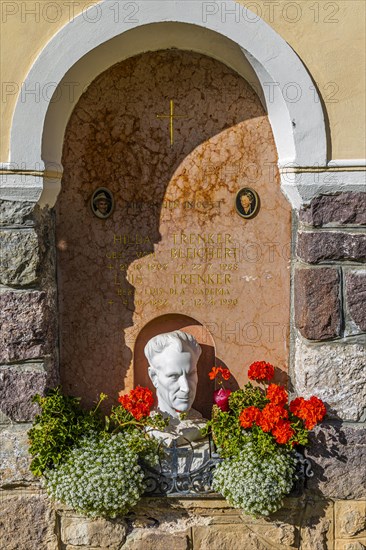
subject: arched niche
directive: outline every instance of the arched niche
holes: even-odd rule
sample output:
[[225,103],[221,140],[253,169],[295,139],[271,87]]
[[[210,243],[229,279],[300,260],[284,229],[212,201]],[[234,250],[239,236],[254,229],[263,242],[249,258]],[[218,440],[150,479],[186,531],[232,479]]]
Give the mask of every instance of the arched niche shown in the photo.
[[146,324],[137,336],[134,348],[134,385],[148,386],[155,394],[155,389],[148,375],[148,363],[144,353],[144,348],[146,344],[150,339],[158,334],[179,330],[187,333],[193,335],[201,346],[202,352],[198,364],[198,381],[196,397],[193,407],[208,418],[212,407],[212,402],[213,384],[209,381],[208,374],[214,364],[216,364],[214,340],[209,330],[197,320],[185,315],[174,313],[157,317]]
[[[119,390],[127,391],[134,386],[134,348],[136,337],[145,325],[154,318],[169,314],[183,315],[196,319],[209,330],[215,340],[217,360],[229,367],[240,385],[246,382],[245,369],[252,361],[264,358],[287,371],[289,352],[290,276],[291,208],[281,191],[276,148],[268,117],[259,98],[245,80],[221,62],[197,53],[177,50],[164,50],[139,55],[117,64],[98,76],[80,99],[70,118],[66,132],[63,154],[64,172],[62,186],[56,205],[56,236],[58,272],[61,380],[67,393],[80,396],[90,405],[101,390],[115,401]],[[257,215],[248,221],[236,213],[236,194],[244,186],[255,187],[262,204]],[[114,197],[114,210],[107,219],[96,218],[90,205],[97,188],[107,188]],[[178,118],[174,125],[174,145],[170,144],[169,121],[156,117],[167,113],[173,97]]]
[[[114,63],[142,52],[174,47],[193,50],[219,59],[247,78],[250,73],[253,84],[259,83],[258,94],[263,97],[272,126],[281,166],[324,166],[327,161],[327,141],[322,103],[311,78],[302,62],[290,45],[255,13],[233,0],[222,3],[179,2],[162,0],[138,1],[134,2],[138,15],[131,20],[127,17],[117,17],[108,0],[102,0],[97,8],[91,6],[90,15],[83,13],[68,23],[50,40],[39,54],[23,83],[14,113],[11,131],[9,160],[3,167],[12,170],[22,168],[26,175],[9,174],[6,184],[5,196],[16,196],[18,200],[29,200],[53,206],[60,188],[60,176],[62,172],[61,154],[66,123],[81,94],[98,74]],[[298,205],[302,192],[297,182],[288,181],[285,177],[283,187],[293,204]],[[24,94],[40,85],[48,90],[35,100],[24,101]],[[298,97],[293,98],[294,82]],[[50,96],[50,86],[55,88]]]

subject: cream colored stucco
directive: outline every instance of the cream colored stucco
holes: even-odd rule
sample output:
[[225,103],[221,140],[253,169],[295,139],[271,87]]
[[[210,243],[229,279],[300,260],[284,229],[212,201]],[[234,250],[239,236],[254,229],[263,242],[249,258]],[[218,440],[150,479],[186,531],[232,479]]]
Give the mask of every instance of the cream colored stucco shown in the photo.
[[[291,45],[308,69],[324,102],[331,136],[331,159],[365,158],[365,29],[366,3],[362,0],[341,0],[333,2],[299,0],[295,2],[284,0],[271,1],[266,0],[240,1],[260,16]],[[6,162],[8,158],[10,126],[17,97],[16,91],[24,80],[32,64],[43,47],[59,29],[87,7],[98,2],[82,0],[75,2],[65,0],[36,2],[18,0],[1,2],[1,70],[2,92],[1,104],[2,134],[0,153],[0,161]],[[219,2],[223,20],[238,17],[225,12],[225,2]],[[36,15],[29,12],[36,7]],[[59,11],[55,11],[55,4],[59,5]],[[51,22],[57,16],[60,20]]]

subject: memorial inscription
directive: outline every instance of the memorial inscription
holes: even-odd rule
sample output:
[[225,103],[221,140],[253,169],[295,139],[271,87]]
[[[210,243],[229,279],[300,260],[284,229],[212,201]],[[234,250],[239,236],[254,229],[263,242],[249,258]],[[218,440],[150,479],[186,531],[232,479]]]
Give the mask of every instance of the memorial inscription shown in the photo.
[[[141,234],[129,235],[113,235],[113,247],[106,252],[107,267],[113,274],[113,282],[115,293],[122,301],[124,305],[128,304],[128,297],[133,295],[132,289],[123,288],[125,280],[135,287],[134,298],[136,305],[170,306],[174,310],[178,301],[187,306],[219,305],[224,307],[237,304],[238,299],[235,295],[235,274],[239,269],[240,246],[234,240],[233,235],[228,233],[182,233],[172,233],[164,251],[149,253],[152,243],[150,237]],[[169,287],[150,286],[151,280],[158,274],[163,275],[170,274],[167,280]],[[137,261],[142,258],[146,261]]]
[[[57,227],[61,379],[66,392],[82,396],[90,405],[100,391],[116,398],[116,388],[130,389],[135,384],[134,366],[135,342],[144,327],[157,321],[149,336],[182,328],[186,325],[160,327],[159,318],[191,318],[212,341],[217,363],[230,367],[239,384],[245,383],[244,366],[262,357],[286,370],[288,360],[289,290],[290,283],[289,256],[284,253],[291,239],[291,209],[280,191],[276,149],[268,119],[259,99],[246,81],[221,63],[199,54],[170,50],[143,54],[117,64],[98,77],[79,100],[67,126],[63,155],[64,177],[56,208]],[[244,188],[255,189],[261,199],[261,209],[248,223],[237,216],[235,205],[237,193]],[[114,201],[114,209],[106,219],[98,220],[88,205],[98,185],[107,190]],[[174,112],[187,116],[174,125],[174,142],[156,113],[164,113],[174,97]],[[135,368],[147,369],[142,356]]]

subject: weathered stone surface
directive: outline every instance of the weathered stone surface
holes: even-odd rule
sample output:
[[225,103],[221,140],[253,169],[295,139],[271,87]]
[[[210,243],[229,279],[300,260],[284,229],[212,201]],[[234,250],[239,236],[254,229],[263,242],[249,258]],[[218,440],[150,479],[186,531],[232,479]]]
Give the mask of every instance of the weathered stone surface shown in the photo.
[[126,523],[122,520],[109,520],[100,518],[96,519],[89,519],[82,516],[67,516],[62,518],[61,523],[61,539],[63,543],[72,545],[77,547],[84,546],[89,548],[92,547],[117,550],[126,539],[126,532],[127,528]]
[[335,537],[348,539],[355,536],[360,537],[366,537],[366,500],[361,501],[335,501]]
[[312,269],[298,267],[295,272],[295,326],[306,339],[313,340],[325,340],[340,335],[341,327],[340,279],[339,269],[328,267]]
[[363,499],[366,493],[366,429],[347,426],[337,423],[333,425],[327,425],[323,424],[310,433],[311,444],[306,450],[306,455],[312,462],[314,477],[308,479],[307,485],[309,490],[326,497],[338,499]]
[[32,421],[35,415],[38,411],[38,406],[30,401],[36,393],[44,394],[47,384],[47,372],[42,364],[25,364],[27,365],[9,366],[0,366],[0,410],[12,420],[21,422]]
[[50,352],[54,337],[54,324],[51,318],[51,313],[47,303],[47,297],[45,292],[33,291],[10,291],[0,294],[0,320],[1,324],[0,341],[0,362],[5,363],[11,361],[39,358]]
[[307,206],[300,211],[300,220],[304,223],[310,224],[316,227],[320,227],[328,225],[339,226],[350,224],[355,225],[366,225],[366,193],[356,193],[348,192],[335,195],[326,195],[315,197],[311,202],[309,206]]
[[242,520],[244,524],[248,525],[250,531],[258,536],[258,540],[262,544],[266,541],[274,545],[278,545],[279,548],[296,548],[298,539],[298,528],[293,524],[276,521],[275,519],[271,517],[271,521],[260,520],[254,523],[248,516],[243,516]]
[[350,270],[345,273],[346,291],[346,301],[349,317],[361,331],[366,332],[366,270],[360,270],[358,271]]
[[329,344],[315,345],[309,345],[300,338],[296,340],[296,350],[294,376],[294,389],[296,394],[308,398],[312,395],[317,395],[326,403],[328,417],[351,421],[360,421],[363,417],[366,404],[366,362],[364,346],[360,344],[347,344],[336,342]]
[[36,481],[29,469],[31,458],[28,452],[28,439],[27,432],[32,425],[6,425],[0,429],[0,486],[5,487],[15,485],[28,485]]
[[29,226],[33,225],[33,220],[32,213],[35,207],[35,203],[27,202],[23,202],[0,200],[0,226]]
[[40,258],[37,235],[34,230],[12,231],[0,231],[1,254],[0,275],[0,283],[5,285],[16,286],[36,284],[38,277],[38,271],[40,262]]
[[308,502],[307,504],[301,529],[301,537],[300,550],[329,550],[333,548],[333,508],[331,504],[323,502]]
[[5,415],[5,414],[0,411],[0,425],[8,424],[11,423],[11,419]]
[[347,541],[343,540],[339,540],[335,542],[335,550],[365,550],[366,548],[366,538],[363,538],[359,540],[349,540]]
[[299,232],[296,251],[299,258],[306,262],[313,264],[322,262],[348,260],[349,261],[364,262],[366,258],[366,235],[361,233],[353,233],[321,231],[317,232]]
[[41,289],[47,291],[49,296],[55,290],[56,282],[56,258],[55,237],[54,212],[47,207],[42,209],[38,208],[35,211],[34,215],[40,253],[41,263],[39,271],[39,280],[38,284]]
[[57,550],[58,546],[56,532],[56,513],[52,511],[46,498],[42,495],[23,495],[17,496],[11,496],[3,497],[0,502],[0,521],[1,543],[3,548],[7,550]]
[[157,530],[152,531],[151,529],[136,529],[128,536],[126,541],[122,548],[125,550],[174,550],[188,550],[192,548],[190,540],[190,532],[189,530],[173,532],[168,532]]
[[206,527],[193,527],[193,548],[203,550],[252,550],[287,549],[294,548],[294,546],[284,543],[278,545],[269,538],[264,538],[260,535],[252,531],[251,526],[247,526],[243,525],[213,525]]

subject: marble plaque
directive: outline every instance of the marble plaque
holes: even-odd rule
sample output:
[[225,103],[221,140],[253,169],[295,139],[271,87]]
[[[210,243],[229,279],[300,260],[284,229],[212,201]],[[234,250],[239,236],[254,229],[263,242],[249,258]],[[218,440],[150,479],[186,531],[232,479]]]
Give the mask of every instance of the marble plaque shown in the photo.
[[[66,131],[63,155],[64,174],[61,192],[56,206],[60,319],[60,357],[62,382],[67,392],[82,396],[89,404],[102,390],[115,400],[118,391],[148,380],[146,376],[147,364],[140,350],[146,335],[185,327],[207,346],[205,360],[200,362],[200,376],[195,407],[205,414],[209,410],[213,386],[206,376],[214,361],[232,369],[234,386],[244,383],[247,368],[253,360],[267,360],[279,367],[278,376],[284,378],[288,363],[290,279],[291,208],[280,191],[276,149],[268,119],[259,99],[246,81],[220,62],[195,53],[171,50],[144,54],[115,65],[99,76],[83,95],[73,112]],[[107,188],[114,199],[113,210],[105,220],[97,219],[89,205],[96,188]],[[238,192],[249,187],[260,197],[260,208],[254,217],[239,216],[236,207]],[[176,118],[170,119],[172,100]]]

